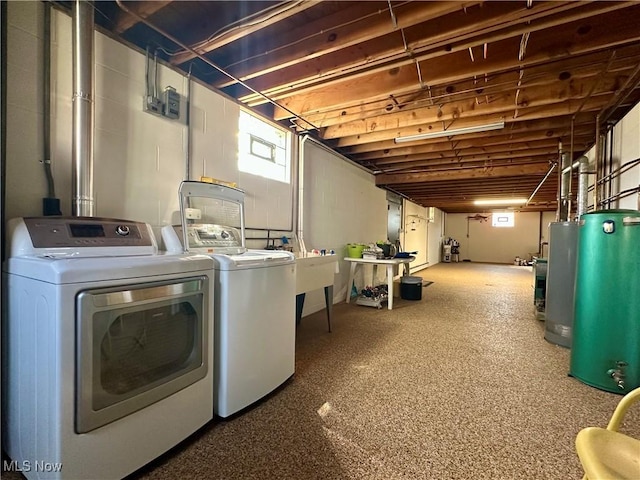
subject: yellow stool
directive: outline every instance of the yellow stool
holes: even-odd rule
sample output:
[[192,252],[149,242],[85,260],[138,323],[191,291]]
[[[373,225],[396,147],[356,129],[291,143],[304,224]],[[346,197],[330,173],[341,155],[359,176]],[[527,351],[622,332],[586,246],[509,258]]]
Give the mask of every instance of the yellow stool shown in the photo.
[[636,388],[624,396],[617,406],[606,429],[595,427],[588,427],[581,430],[576,437],[576,449],[585,473],[583,480],[614,480],[623,479],[636,480],[640,479],[640,440],[617,432],[627,411],[632,405],[640,400],[640,388]]

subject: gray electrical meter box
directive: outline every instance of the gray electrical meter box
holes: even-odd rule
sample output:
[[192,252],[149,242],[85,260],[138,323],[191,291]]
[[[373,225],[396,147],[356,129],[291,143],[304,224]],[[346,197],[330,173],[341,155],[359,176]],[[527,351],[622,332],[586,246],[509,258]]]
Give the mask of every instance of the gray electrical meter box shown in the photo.
[[175,88],[169,86],[164,89],[164,111],[163,113],[165,117],[173,119],[178,119],[180,112],[180,95],[176,92]]

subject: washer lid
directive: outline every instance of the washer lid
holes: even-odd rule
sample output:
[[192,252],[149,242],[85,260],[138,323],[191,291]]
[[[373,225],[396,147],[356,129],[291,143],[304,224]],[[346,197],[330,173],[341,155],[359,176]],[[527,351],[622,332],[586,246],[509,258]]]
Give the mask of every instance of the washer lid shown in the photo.
[[219,270],[234,270],[243,269],[262,268],[280,265],[295,263],[295,256],[290,252],[278,250],[247,250],[246,252],[236,255],[231,255],[213,254],[212,257],[215,263],[215,268]]
[[214,264],[210,256],[189,254],[167,255],[159,255],[150,256],[107,257],[81,258],[69,258],[28,256],[9,258],[5,265],[5,272],[57,285],[102,281],[152,279],[152,277],[181,274],[186,276],[197,272],[201,274],[205,271],[213,269]]
[[180,235],[184,250],[196,253],[224,254],[233,255],[245,252],[244,191],[227,185],[214,184],[203,182],[183,181],[179,188],[180,210],[182,231]]

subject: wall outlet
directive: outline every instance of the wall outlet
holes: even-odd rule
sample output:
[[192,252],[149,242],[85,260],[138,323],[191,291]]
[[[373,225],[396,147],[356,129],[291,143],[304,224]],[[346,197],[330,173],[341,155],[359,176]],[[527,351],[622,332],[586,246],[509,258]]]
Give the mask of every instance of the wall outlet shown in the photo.
[[185,211],[185,215],[186,219],[195,220],[201,219],[201,211],[200,209],[192,208],[186,208]]

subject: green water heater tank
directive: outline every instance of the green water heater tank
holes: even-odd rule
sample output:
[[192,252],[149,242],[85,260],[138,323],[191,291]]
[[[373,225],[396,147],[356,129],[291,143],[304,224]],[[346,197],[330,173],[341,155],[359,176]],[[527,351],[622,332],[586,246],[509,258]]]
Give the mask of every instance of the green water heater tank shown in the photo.
[[582,215],[578,236],[575,296],[575,312],[571,355],[570,374],[584,383],[603,390],[619,393],[626,393],[640,386],[640,210],[603,210]]

